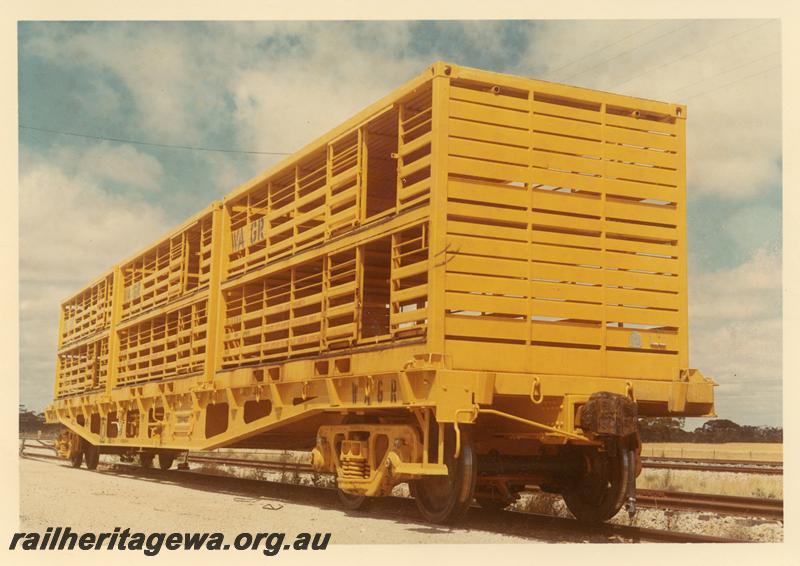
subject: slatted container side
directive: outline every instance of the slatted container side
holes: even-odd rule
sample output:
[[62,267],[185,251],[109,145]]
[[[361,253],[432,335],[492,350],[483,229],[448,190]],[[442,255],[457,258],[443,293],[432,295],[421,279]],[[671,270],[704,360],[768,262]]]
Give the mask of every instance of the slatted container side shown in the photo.
[[61,350],[58,355],[57,384],[56,398],[63,398],[103,390],[106,386],[108,371],[108,345],[108,335],[104,337]]
[[123,278],[123,291],[121,317],[122,322],[141,315],[156,308],[164,306],[208,287],[211,272],[212,252],[212,215],[209,211],[144,252],[121,266]]
[[267,175],[250,188],[225,199],[225,210],[229,221],[226,236],[227,263],[224,280],[263,268],[270,263],[319,245],[333,238],[344,237],[359,228],[401,211],[426,204],[430,196],[431,156],[431,90],[428,84],[377,111],[367,119],[294,158],[289,158],[274,172]]
[[222,367],[228,369],[246,365],[276,363],[293,358],[313,356],[363,345],[402,340],[424,335],[426,323],[427,283],[427,224],[420,224],[374,238],[365,243],[318,256],[308,261],[283,269],[265,269],[264,276],[224,290],[225,312]]
[[110,273],[62,304],[63,325],[60,340],[60,345],[66,345],[80,341],[90,336],[108,329],[110,325],[111,319],[113,284],[113,274]]
[[451,80],[448,129],[447,260],[445,290],[445,334],[457,364],[464,367],[578,375],[603,375],[636,378],[673,379],[686,364],[685,219],[683,120],[670,105],[643,102],[586,90],[521,79],[485,82],[472,77]]
[[204,370],[208,333],[208,325],[207,300],[203,299],[188,305],[168,310],[162,310],[155,316],[124,326],[118,330],[119,346],[117,365],[117,386],[124,386],[195,374]]

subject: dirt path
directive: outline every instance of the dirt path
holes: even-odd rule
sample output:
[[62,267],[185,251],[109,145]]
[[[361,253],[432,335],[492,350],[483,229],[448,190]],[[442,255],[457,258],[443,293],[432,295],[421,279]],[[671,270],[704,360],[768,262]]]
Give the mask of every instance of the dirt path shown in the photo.
[[[460,528],[437,527],[420,522],[412,501],[380,500],[369,513],[348,514],[340,508],[334,492],[307,487],[223,478],[188,478],[186,473],[131,470],[103,465],[95,472],[84,469],[73,469],[61,462],[20,459],[21,529],[43,531],[50,526],[69,526],[75,531],[111,531],[117,526],[147,533],[162,531],[222,532],[234,536],[241,532],[285,532],[289,537],[301,532],[332,532],[331,543],[347,544],[362,543],[380,544],[393,543],[512,543],[553,541],[552,537],[536,537],[512,526],[513,535],[497,532],[499,525],[491,524],[475,529],[475,516]],[[263,506],[281,507],[275,511]],[[479,509],[470,513],[479,516]]]

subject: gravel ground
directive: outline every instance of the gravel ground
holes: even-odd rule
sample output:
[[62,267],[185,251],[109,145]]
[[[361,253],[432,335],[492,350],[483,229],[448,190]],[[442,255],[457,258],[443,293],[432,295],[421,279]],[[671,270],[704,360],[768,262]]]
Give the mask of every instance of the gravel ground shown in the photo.
[[302,486],[290,486],[259,482],[243,487],[239,481],[222,478],[186,481],[187,475],[169,474],[158,472],[126,471],[121,466],[114,469],[104,464],[95,472],[72,468],[60,462],[20,459],[20,521],[22,531],[36,530],[42,532],[49,526],[69,525],[73,531],[111,531],[116,526],[146,533],[164,531],[222,532],[234,536],[241,532],[286,532],[288,537],[300,532],[332,532],[331,543],[349,544],[360,543],[382,544],[393,543],[520,543],[547,540],[523,533],[505,534],[477,528],[440,528],[414,520],[415,509],[411,501],[390,505],[376,505],[375,514],[349,514],[340,509],[335,492]]
[[[149,471],[103,462],[97,471],[76,470],[60,462],[20,459],[21,501],[21,528],[42,531],[48,526],[69,525],[76,531],[109,531],[118,526],[144,532],[173,531],[221,532],[233,536],[241,532],[286,532],[288,537],[300,532],[332,532],[331,544],[440,543],[625,542],[597,534],[563,532],[563,527],[549,526],[523,514],[472,509],[458,528],[433,526],[420,521],[413,499],[377,499],[366,512],[344,512],[334,491],[312,486],[330,483],[304,474],[292,477],[250,469],[217,467],[215,472],[233,474],[238,478],[198,476],[154,470]],[[778,542],[783,540],[783,522],[739,517],[721,517],[705,513],[674,512],[644,509],[639,511],[633,524],[644,527],[705,534],[756,542]],[[564,517],[569,515],[560,497],[543,494],[525,494],[513,508]],[[631,524],[622,511],[612,522]],[[395,488],[396,496],[407,495],[406,485]],[[276,483],[265,480],[305,484],[295,485]],[[213,470],[193,465],[206,473]]]

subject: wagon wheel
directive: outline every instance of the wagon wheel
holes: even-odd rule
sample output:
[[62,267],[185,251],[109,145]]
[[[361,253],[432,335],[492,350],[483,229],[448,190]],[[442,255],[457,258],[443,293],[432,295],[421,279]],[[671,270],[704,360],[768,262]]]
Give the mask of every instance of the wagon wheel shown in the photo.
[[68,458],[72,467],[75,468],[79,468],[83,462],[84,454],[83,444],[84,444],[83,439],[74,433],[68,431],[69,453]]
[[78,450],[72,454],[69,458],[70,463],[73,468],[79,468],[83,461],[84,455],[83,450]]
[[99,447],[88,442],[83,442],[84,447],[83,452],[85,457],[86,467],[90,470],[94,470],[98,467],[100,452]]
[[448,468],[448,476],[429,476],[415,481],[414,491],[416,504],[424,519],[433,523],[453,523],[459,520],[467,511],[473,500],[477,475],[477,462],[471,436],[467,427],[462,427],[461,438],[461,448],[459,458],[454,458],[455,434],[452,428],[448,426],[445,441],[445,463]]
[[139,463],[142,468],[151,468],[153,465],[154,457],[154,453],[144,452],[139,453]]
[[169,470],[172,466],[174,462],[175,458],[175,454],[163,453],[163,452],[158,454],[158,460],[159,468],[164,471]]
[[612,454],[595,450],[585,453],[587,472],[581,477],[562,491],[562,496],[569,510],[577,520],[587,523],[601,523],[615,516],[624,502],[629,476],[629,466],[634,465],[630,451],[620,448]]
[[347,510],[355,511],[368,509],[371,505],[373,498],[361,495],[354,494],[346,492],[340,489],[337,489],[339,500]]

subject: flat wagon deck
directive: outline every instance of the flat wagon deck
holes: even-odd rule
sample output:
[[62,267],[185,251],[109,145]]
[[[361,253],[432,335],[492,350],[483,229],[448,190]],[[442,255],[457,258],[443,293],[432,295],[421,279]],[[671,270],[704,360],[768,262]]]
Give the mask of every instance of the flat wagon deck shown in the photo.
[[137,453],[147,466],[156,455],[165,467],[183,450],[238,446],[312,449],[316,468],[336,472],[343,501],[357,507],[409,480],[423,515],[433,521],[455,520],[475,497],[484,506],[505,506],[526,483],[562,493],[574,515],[586,520],[607,520],[632,494],[639,463],[636,415],[712,415],[714,382],[689,367],[686,258],[685,107],[440,63],[209,207],[142,252],[121,263],[62,304],[54,398],[46,418],[66,426],[61,452],[78,464],[96,465],[99,452]]

